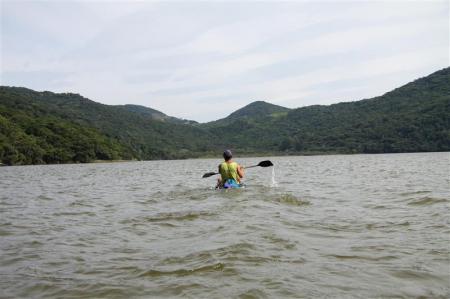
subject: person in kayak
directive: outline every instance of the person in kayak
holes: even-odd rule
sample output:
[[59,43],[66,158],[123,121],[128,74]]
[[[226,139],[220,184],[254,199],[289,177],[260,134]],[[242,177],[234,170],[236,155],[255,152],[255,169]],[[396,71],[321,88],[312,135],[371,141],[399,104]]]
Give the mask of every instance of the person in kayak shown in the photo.
[[220,174],[216,188],[235,188],[241,186],[241,180],[244,176],[244,168],[237,163],[232,160],[232,152],[229,150],[224,150],[223,156],[225,161],[218,166],[218,170]]

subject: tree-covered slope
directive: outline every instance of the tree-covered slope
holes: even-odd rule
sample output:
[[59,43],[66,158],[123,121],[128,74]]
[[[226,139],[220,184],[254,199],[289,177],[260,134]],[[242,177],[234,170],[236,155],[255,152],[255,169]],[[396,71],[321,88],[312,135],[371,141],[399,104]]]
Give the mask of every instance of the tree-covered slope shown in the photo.
[[446,68],[427,77],[419,79],[376,98],[354,102],[336,104],[328,106],[311,106],[291,110],[285,116],[279,117],[268,116],[260,119],[247,119],[243,118],[211,128],[211,132],[222,137],[230,147],[250,152],[278,151],[296,153],[321,152],[364,153],[431,151],[450,151],[450,128],[449,124],[450,106],[450,68]]
[[[112,106],[100,104],[75,94],[57,94],[49,92],[36,92],[25,88],[5,87],[0,87],[0,114],[5,125],[0,127],[0,152],[3,163],[11,164],[53,162],[88,161],[105,158],[110,159],[160,159],[194,157],[212,150],[210,142],[215,138],[204,129],[188,125],[162,121],[155,119],[151,116],[129,110],[123,106]],[[84,151],[95,144],[92,140],[88,140],[77,135],[89,136],[96,140],[102,140],[115,145],[117,151],[109,157],[100,153],[86,156],[81,160],[69,151],[70,141],[65,139],[53,146],[67,153],[63,158],[42,158],[31,160],[26,158],[28,150],[47,153],[49,149],[44,146],[43,150],[38,149],[39,144],[46,140],[56,140],[59,133],[64,136],[71,135],[79,144],[77,152]],[[61,130],[49,128],[50,131],[40,132],[50,118],[56,126],[67,127],[68,132],[72,130],[73,134],[65,133]],[[18,142],[24,139],[36,140],[36,146],[29,141],[27,150],[22,146],[15,146]],[[17,152],[18,158],[13,161],[5,158],[6,153]],[[6,131],[6,126],[16,129]],[[95,139],[87,133],[95,134]]]
[[191,120],[187,120],[169,116],[157,110],[143,106],[130,104],[125,104],[127,105],[121,105],[115,106],[124,109],[128,111],[136,113],[156,120],[165,121],[178,124],[197,124],[197,122]]
[[115,106],[126,110],[132,112],[152,118],[158,120],[165,120],[169,118],[169,116],[157,110],[150,108],[138,105],[128,104],[124,105],[119,105]]
[[94,128],[83,126],[58,118],[48,115],[37,117],[26,108],[7,108],[0,104],[0,162],[9,165],[53,163],[82,162],[87,162],[99,159],[105,160],[128,159],[133,158],[130,153],[130,149],[113,139],[102,134]]
[[242,108],[235,111],[225,118],[210,122],[202,126],[209,128],[215,127],[219,127],[229,125],[237,121],[238,122],[246,121],[251,122],[255,120],[259,120],[264,119],[267,117],[274,118],[285,116],[290,109],[282,106],[276,105],[262,101],[256,101],[247,105]]

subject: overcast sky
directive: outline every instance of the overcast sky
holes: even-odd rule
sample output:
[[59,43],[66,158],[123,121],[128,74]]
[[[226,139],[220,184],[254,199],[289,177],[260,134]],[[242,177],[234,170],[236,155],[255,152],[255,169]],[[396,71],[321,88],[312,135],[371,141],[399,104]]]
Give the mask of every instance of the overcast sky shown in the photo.
[[357,100],[377,96],[420,77],[449,66],[449,19],[450,1],[292,1],[288,2],[224,1],[179,1],[122,1],[1,1],[1,85],[21,86],[40,91],[73,92],[105,104],[139,104],[159,110],[169,115],[203,122],[222,118],[255,100],[263,100],[290,108]]

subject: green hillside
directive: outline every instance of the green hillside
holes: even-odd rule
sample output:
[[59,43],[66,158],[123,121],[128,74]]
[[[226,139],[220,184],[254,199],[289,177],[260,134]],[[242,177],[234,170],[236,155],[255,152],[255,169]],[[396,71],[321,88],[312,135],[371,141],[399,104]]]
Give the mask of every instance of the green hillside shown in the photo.
[[[0,128],[0,156],[3,164],[22,164],[80,162],[86,162],[99,159],[165,159],[194,157],[215,150],[209,143],[215,138],[204,129],[188,125],[158,120],[151,116],[133,111],[124,106],[110,106],[97,103],[76,94],[57,94],[49,92],[36,92],[25,88],[5,87],[0,87],[0,113],[2,124]],[[109,154],[104,154],[104,148],[111,150]]]
[[238,155],[269,154],[353,153],[378,153],[444,151],[450,151],[450,68],[446,68],[375,98],[353,102],[322,106],[317,105],[295,109],[290,109],[260,101],[251,103],[220,120],[204,124],[175,118],[153,109],[136,105],[113,106],[100,104],[76,94],[65,93],[39,92],[17,87],[0,87],[0,162],[9,165],[50,163],[89,162],[95,160],[140,159],[173,159],[217,155],[223,148],[232,148]]
[[224,126],[231,124],[237,121],[252,121],[264,119],[267,117],[273,118],[285,116],[290,109],[262,101],[255,101],[232,113],[225,118],[202,125],[208,128]]
[[400,152],[443,151],[450,151],[450,68],[446,68],[427,77],[419,79],[376,98],[354,102],[336,104],[328,106],[312,106],[290,110],[285,116],[279,117],[268,116],[264,118],[243,118],[209,129],[213,134],[218,135],[229,142],[229,147],[255,153],[263,151],[294,153],[384,153]]
[[178,124],[197,124],[197,122],[190,120],[181,119],[169,116],[157,110],[143,106],[137,105],[128,104],[124,105],[121,105],[115,106],[124,109],[128,111],[136,113],[150,118],[156,120],[164,121],[173,123]]
[[156,120],[164,120],[162,121],[169,119],[170,117],[163,113],[157,110],[150,108],[138,105],[128,104],[124,105],[117,105],[116,107],[124,109],[128,111],[136,113],[142,115],[147,116]]

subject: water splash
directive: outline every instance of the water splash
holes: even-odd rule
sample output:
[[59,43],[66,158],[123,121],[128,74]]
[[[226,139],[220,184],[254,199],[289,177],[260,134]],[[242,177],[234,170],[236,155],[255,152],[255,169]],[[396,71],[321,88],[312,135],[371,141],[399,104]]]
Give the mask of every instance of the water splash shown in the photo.
[[271,187],[278,187],[278,184],[275,179],[275,166],[273,166],[272,169],[272,174],[271,183]]

